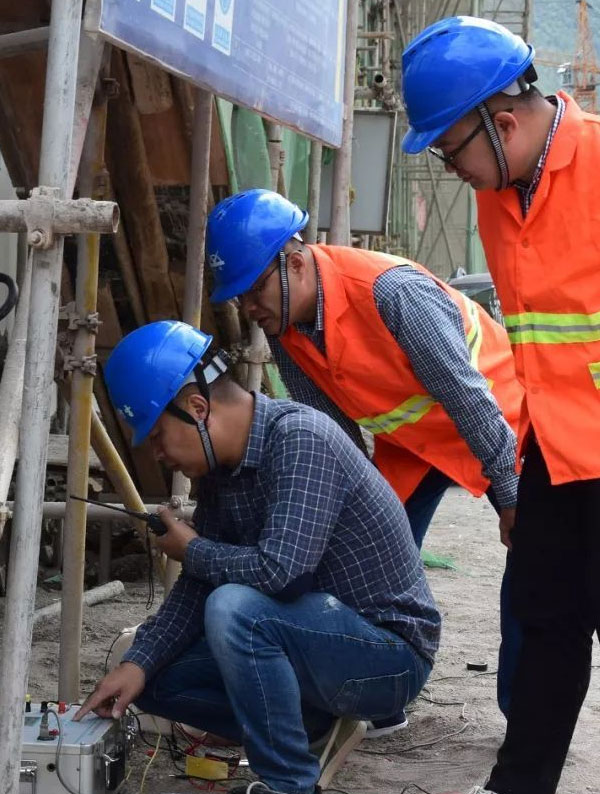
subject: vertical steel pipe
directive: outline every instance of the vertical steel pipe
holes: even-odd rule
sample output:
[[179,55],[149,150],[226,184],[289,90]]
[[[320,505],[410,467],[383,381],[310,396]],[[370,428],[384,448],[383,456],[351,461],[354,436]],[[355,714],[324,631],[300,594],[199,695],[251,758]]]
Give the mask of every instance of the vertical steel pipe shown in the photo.
[[350,218],[350,195],[354,97],[356,65],[356,46],[358,15],[357,0],[348,0],[347,7],[344,94],[344,116],[341,148],[336,151],[332,179],[331,216],[331,227],[329,235],[329,242],[333,245],[349,245],[351,241]]
[[317,243],[318,227],[318,221],[320,202],[320,190],[322,163],[322,144],[313,140],[311,144],[309,163],[308,196],[308,204],[309,220],[304,235],[305,242],[312,244]]
[[[32,258],[28,257],[21,276],[20,294],[17,306],[15,321],[10,338],[0,384],[0,448],[3,452],[0,456],[0,506],[6,501],[18,450],[19,430],[23,392],[23,384],[31,287],[31,276]],[[4,520],[0,513],[0,538],[2,535]]]
[[[185,282],[185,293],[183,315],[183,321],[200,328],[203,290],[203,281],[205,250],[205,239],[210,182],[209,175],[213,95],[208,91],[196,89],[194,93],[194,118],[192,138],[192,160]],[[174,472],[172,484],[172,495],[174,502],[185,503],[189,497],[190,489],[190,481],[180,472]],[[170,559],[166,561],[164,588],[165,596],[169,593],[181,569],[180,564]]]
[[[49,249],[34,251],[31,298],[25,368],[19,461],[9,569],[2,661],[0,668],[0,773],[4,794],[17,794],[19,787],[23,704],[29,668],[37,570],[50,414],[50,401],[53,377],[64,241],[59,235]],[[40,161],[39,184],[56,188],[61,197],[65,196],[69,171],[74,114],[78,53],[83,0],[52,0]]]

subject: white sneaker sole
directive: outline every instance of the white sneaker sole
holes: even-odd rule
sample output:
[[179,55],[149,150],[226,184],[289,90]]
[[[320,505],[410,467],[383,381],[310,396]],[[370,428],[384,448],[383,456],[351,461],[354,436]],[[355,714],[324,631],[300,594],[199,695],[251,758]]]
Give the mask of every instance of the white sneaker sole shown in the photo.
[[408,727],[408,719],[403,722],[390,726],[379,728],[375,728],[371,722],[367,723],[367,729],[365,737],[367,739],[374,739],[392,735],[395,733]]

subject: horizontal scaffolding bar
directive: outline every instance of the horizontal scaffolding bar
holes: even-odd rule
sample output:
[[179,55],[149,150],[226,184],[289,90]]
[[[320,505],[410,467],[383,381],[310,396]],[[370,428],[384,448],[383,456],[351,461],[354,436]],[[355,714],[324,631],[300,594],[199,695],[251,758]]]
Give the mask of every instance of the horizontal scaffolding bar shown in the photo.
[[19,232],[28,231],[28,219],[30,227],[36,225],[36,219],[31,210],[30,202],[36,202],[38,207],[43,203],[50,214],[48,219],[55,234],[74,234],[87,232],[114,233],[118,227],[119,219],[119,208],[115,202],[105,201],[95,201],[88,198],[73,200],[66,200],[38,197],[25,200],[0,200],[0,231],[9,232]]
[[[117,504],[107,503],[107,507],[91,504],[87,504],[87,519],[93,521],[106,521],[120,518],[125,519],[125,515],[110,509],[110,507],[115,507],[120,509],[124,509],[123,504]],[[43,507],[43,519],[59,520],[65,517],[66,502],[44,502]],[[191,520],[196,505],[187,505],[183,507],[173,511],[177,516],[186,520]],[[155,513],[159,507],[164,506],[160,504],[146,504],[144,507],[146,512],[151,513]],[[7,502],[6,505],[12,513],[14,506],[14,502]]]
[[49,35],[49,27],[38,27],[40,28],[31,29],[0,35],[0,58],[9,58],[27,52],[46,48],[48,43]]

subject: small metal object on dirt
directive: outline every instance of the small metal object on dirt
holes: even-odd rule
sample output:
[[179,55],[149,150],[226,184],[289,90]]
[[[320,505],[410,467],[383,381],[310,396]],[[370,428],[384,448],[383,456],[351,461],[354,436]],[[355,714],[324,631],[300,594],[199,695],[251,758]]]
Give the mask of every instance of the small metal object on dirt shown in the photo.
[[486,672],[488,668],[487,662],[483,662],[477,661],[479,662],[467,662],[466,665],[467,670],[481,672]]

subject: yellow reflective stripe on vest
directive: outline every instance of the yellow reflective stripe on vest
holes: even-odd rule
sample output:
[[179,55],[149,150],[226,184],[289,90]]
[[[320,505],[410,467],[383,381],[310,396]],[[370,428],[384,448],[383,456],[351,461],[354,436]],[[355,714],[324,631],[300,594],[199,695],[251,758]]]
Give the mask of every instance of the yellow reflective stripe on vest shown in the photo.
[[465,297],[468,315],[472,323],[471,327],[466,336],[467,345],[469,352],[471,366],[478,370],[478,364],[479,354],[483,339],[483,333],[480,316],[475,303],[471,300]]
[[[438,401],[428,395],[417,394],[410,397],[390,411],[373,417],[360,418],[356,420],[361,427],[375,435],[381,433],[391,434],[400,427],[407,424],[415,424],[425,416]],[[471,322],[471,327],[466,336],[466,341],[469,352],[470,362],[474,368],[478,369],[478,360],[483,338],[483,333],[479,313],[474,302],[462,295],[466,303],[467,312]],[[487,382],[491,390],[492,381]]]
[[536,343],[541,344],[557,344],[600,341],[600,312],[585,314],[567,313],[563,314],[551,313],[530,312],[520,314],[508,315],[504,317],[506,327],[510,341],[514,344]]
[[590,363],[588,366],[594,382],[595,387],[600,390],[600,362],[595,363]]
[[403,425],[417,423],[437,403],[430,395],[413,395],[391,411],[372,417],[357,418],[357,423],[366,430],[374,434],[383,433],[391,433]]

